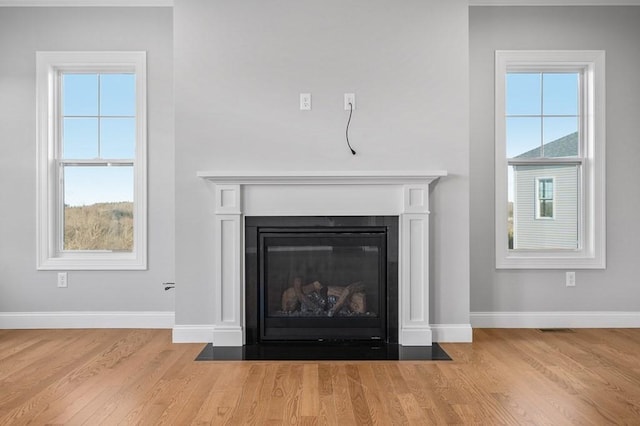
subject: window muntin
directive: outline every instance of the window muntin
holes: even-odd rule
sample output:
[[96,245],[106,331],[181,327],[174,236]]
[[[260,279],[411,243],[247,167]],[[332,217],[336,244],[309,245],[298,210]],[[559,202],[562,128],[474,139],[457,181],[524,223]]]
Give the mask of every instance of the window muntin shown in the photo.
[[38,127],[38,175],[38,269],[146,269],[146,56],[144,52],[37,52]]
[[[496,268],[603,268],[605,263],[604,148],[604,51],[496,51],[496,148]],[[552,207],[543,206],[543,217],[539,216],[540,207],[536,178],[554,177]],[[548,212],[544,208],[553,210],[553,219],[544,217]]]
[[507,157],[512,159],[525,154],[527,158],[574,157],[579,156],[579,145],[575,145],[576,150],[561,152],[545,149],[550,143],[577,132],[580,136],[581,108],[579,109],[581,85],[581,72],[508,72],[506,76]]
[[109,73],[105,74],[93,73],[69,73],[63,72],[60,76],[62,80],[61,108],[62,130],[61,144],[63,151],[63,159],[91,159],[95,158],[130,159],[135,158],[136,129],[135,100],[135,73]]

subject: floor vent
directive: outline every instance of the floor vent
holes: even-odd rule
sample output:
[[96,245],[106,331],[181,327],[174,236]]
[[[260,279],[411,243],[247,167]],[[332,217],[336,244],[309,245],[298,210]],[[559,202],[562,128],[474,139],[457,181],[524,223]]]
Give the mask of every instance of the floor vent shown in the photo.
[[568,328],[542,328],[538,330],[541,332],[560,333],[573,333],[576,331],[575,330]]

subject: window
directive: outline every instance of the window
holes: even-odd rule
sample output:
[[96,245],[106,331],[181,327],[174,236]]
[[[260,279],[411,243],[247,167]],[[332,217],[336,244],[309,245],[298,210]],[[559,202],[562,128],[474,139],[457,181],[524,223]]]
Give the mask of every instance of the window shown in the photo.
[[554,178],[536,178],[536,193],[537,197],[536,202],[536,219],[553,219],[554,215],[553,213],[554,191]]
[[604,51],[496,51],[495,146],[496,162],[496,268],[605,268],[604,121]]
[[38,269],[146,269],[146,56],[144,52],[37,52],[38,157]]

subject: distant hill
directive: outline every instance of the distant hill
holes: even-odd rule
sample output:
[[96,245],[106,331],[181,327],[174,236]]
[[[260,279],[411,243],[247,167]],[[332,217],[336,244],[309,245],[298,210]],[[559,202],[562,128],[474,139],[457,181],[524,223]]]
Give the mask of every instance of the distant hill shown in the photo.
[[87,206],[64,206],[64,250],[96,250],[133,251],[133,202],[116,202],[114,203],[99,203]]

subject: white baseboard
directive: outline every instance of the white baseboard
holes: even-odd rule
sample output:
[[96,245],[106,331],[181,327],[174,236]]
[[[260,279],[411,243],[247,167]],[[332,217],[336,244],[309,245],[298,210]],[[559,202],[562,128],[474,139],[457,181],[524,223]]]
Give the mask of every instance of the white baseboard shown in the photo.
[[432,331],[430,327],[426,326],[424,327],[405,327],[399,330],[399,340],[401,345],[408,346],[431,346],[433,341],[432,336]]
[[432,324],[431,327],[433,334],[433,341],[440,343],[468,343],[472,342],[472,329],[471,324]]
[[575,312],[474,312],[470,313],[471,323],[474,328],[636,328],[640,327],[640,312],[627,312],[577,311]]
[[[217,340],[219,346],[240,346],[238,338],[239,330],[234,329],[224,330],[211,324],[209,325],[175,325],[173,328],[173,343],[210,343]],[[472,341],[472,330],[470,324],[435,324],[430,327],[431,334],[434,342],[462,342],[466,343]],[[414,339],[402,340],[407,345],[422,345],[426,344],[424,340],[425,330],[421,330],[420,339]],[[230,333],[229,336],[225,336],[226,331]]]
[[242,328],[239,326],[214,326],[212,344],[217,347],[221,347],[226,346],[235,347],[244,346],[244,340]]
[[214,329],[214,324],[205,324],[203,325],[175,325],[173,328],[172,339],[173,343],[210,343],[213,341]]
[[241,327],[237,326],[228,327],[224,326],[218,326],[211,324],[206,324],[202,325],[175,325],[173,328],[173,333],[172,337],[173,343],[213,343],[214,346],[225,346],[238,347],[243,346],[243,336]]
[[141,312],[109,311],[88,312],[80,311],[70,311],[66,312],[0,312],[0,329],[53,329],[76,328],[148,328],[169,329],[173,327],[175,320],[175,312],[165,311],[145,311]]

